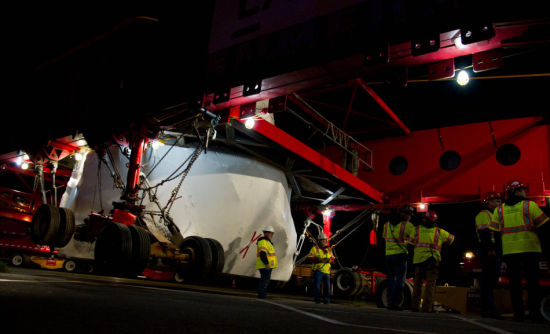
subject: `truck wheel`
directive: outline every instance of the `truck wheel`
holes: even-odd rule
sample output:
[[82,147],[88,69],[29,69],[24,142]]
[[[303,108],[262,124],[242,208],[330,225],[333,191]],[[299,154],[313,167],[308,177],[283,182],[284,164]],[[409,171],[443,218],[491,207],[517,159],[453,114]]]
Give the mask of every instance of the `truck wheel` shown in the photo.
[[94,252],[94,256],[98,269],[106,273],[119,274],[126,275],[130,272],[132,256],[132,236],[128,227],[122,224],[116,223],[107,223],[98,235]]
[[334,281],[334,290],[335,294],[341,296],[346,297],[350,297],[355,295],[361,288],[362,283],[362,279],[360,274],[349,269],[341,269],[336,273]]
[[50,244],[55,241],[56,241],[60,232],[60,212],[58,207],[46,204],[42,204],[37,210],[33,217],[32,224],[32,238],[35,243],[43,245]]
[[[388,305],[388,295],[387,280],[385,279],[379,283],[376,287],[376,303],[377,307],[382,308],[386,308]],[[400,306],[405,309],[410,307],[412,299],[412,294],[413,288],[410,282],[405,281],[402,298],[396,305]]]
[[176,283],[183,283],[185,280],[182,274],[177,271],[176,271],[173,278]]
[[540,312],[543,317],[546,321],[550,322],[550,293],[547,293],[545,297],[542,298],[540,305]]
[[225,257],[224,250],[221,244],[217,240],[209,238],[204,239],[208,242],[212,253],[212,264],[211,271],[208,277],[213,281],[219,279],[224,267],[224,261]]
[[75,272],[77,268],[77,265],[75,261],[73,260],[65,260],[64,264],[63,265],[64,270],[68,272]]
[[63,208],[59,208],[60,218],[60,226],[57,240],[54,240],[53,243],[54,246],[59,248],[64,247],[68,244],[72,237],[74,233],[75,229],[75,221],[74,214],[71,209]]
[[184,239],[180,249],[184,252],[188,252],[193,255],[191,265],[185,268],[184,274],[184,278],[191,281],[200,282],[209,278],[209,274],[212,270],[212,252],[209,244],[206,239],[196,236],[192,236]]
[[11,257],[10,259],[10,263],[15,267],[19,267],[23,265],[24,261],[24,258],[22,254],[18,253],[14,253]]
[[136,226],[127,226],[130,231],[132,239],[132,261],[133,271],[137,274],[141,274],[146,267],[148,263],[150,252],[150,240],[148,231],[140,227]]

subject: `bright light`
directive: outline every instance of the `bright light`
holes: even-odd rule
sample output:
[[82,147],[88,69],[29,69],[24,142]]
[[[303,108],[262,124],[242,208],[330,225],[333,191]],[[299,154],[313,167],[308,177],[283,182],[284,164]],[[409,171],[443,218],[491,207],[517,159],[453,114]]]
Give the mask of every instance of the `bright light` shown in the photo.
[[464,258],[469,259],[473,259],[474,257],[474,253],[470,251],[469,251],[464,254]]
[[29,154],[24,154],[23,157],[24,160],[28,160],[31,158],[27,155]]
[[22,162],[23,164],[23,159],[21,156],[17,157],[16,162],[17,167],[18,166],[21,166]]
[[333,210],[329,209],[326,209],[321,213],[326,216],[330,216],[332,214]]
[[151,146],[152,144],[153,149],[155,150],[164,145],[164,143],[162,141],[158,140],[153,140]]
[[425,203],[421,203],[419,206],[420,211],[421,210],[425,210],[426,208],[426,204]]
[[25,162],[21,164],[21,169],[25,170],[29,168],[29,164]]
[[457,83],[462,86],[467,85],[469,81],[469,77],[468,73],[464,70],[461,70],[458,74],[457,79]]
[[81,161],[83,158],[82,154],[78,152],[74,154],[74,159],[77,161]]
[[255,123],[255,121],[253,117],[251,117],[247,119],[245,123],[245,127],[248,129],[252,129],[254,127]]
[[455,46],[459,49],[462,49],[466,47],[462,42],[461,36],[459,34],[459,36],[455,38],[454,42]]

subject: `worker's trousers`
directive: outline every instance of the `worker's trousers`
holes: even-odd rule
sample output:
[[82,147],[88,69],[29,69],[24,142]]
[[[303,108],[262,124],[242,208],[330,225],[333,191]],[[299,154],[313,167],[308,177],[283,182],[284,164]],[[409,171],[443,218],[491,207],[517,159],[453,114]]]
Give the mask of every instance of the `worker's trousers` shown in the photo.
[[404,282],[407,271],[407,254],[403,253],[401,254],[387,255],[386,258],[387,287],[388,302],[388,306],[401,306],[403,299],[403,290]]
[[[421,298],[423,299],[422,304],[422,312],[433,312],[433,300],[435,292],[436,281],[438,277],[438,270],[439,264],[432,256],[429,259],[421,263],[415,265],[415,275],[414,282],[413,299],[411,307],[414,310],[420,310],[420,304]],[[426,279],[426,284],[424,294],[422,297],[422,289],[423,279]]]
[[267,269],[263,268],[265,269],[259,269],[261,275],[258,287],[258,298],[263,299],[265,299],[267,295],[266,291],[270,281],[272,270],[273,269]]
[[315,294],[315,302],[320,304],[321,300],[321,287],[323,282],[323,291],[322,295],[323,299],[323,303],[328,304],[330,303],[330,275],[317,270],[314,272]]
[[481,309],[482,315],[496,315],[496,308],[493,291],[497,284],[500,274],[501,260],[499,256],[491,257],[488,256],[487,252],[480,252],[480,259],[482,267],[482,271],[480,279],[480,293]]
[[541,315],[539,310],[540,298],[540,290],[539,281],[540,271],[539,267],[540,253],[529,252],[525,253],[510,254],[504,256],[504,261],[507,265],[507,274],[510,280],[511,288],[511,299],[515,320],[522,320],[524,317],[524,306],[522,296],[522,274],[524,274],[526,280],[528,296],[528,300],[527,304],[531,319],[540,319]]

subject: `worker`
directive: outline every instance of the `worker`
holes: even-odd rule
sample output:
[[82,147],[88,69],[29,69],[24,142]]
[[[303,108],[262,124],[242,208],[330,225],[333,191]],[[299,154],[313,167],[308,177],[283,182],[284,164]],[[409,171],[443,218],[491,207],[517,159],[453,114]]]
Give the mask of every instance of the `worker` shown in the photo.
[[520,181],[516,180],[509,182],[506,186],[506,201],[494,210],[492,223],[490,228],[501,233],[503,258],[507,266],[507,272],[511,286],[511,300],[514,313],[514,320],[523,321],[525,316],[522,295],[522,272],[525,276],[527,285],[528,297],[527,304],[531,320],[537,322],[543,320],[539,310],[540,297],[539,274],[539,263],[541,252],[541,242],[537,233],[541,233],[543,225],[550,219],[542,211],[535,202],[527,200],[528,187]]
[[413,298],[411,309],[416,312],[420,311],[420,304],[423,279],[426,279],[426,285],[423,297],[422,308],[422,312],[433,312],[433,299],[435,292],[435,286],[438,275],[439,264],[441,261],[441,249],[444,244],[451,244],[454,240],[454,236],[448,232],[441,228],[437,227],[438,215],[433,211],[428,211],[421,220],[420,225],[416,226],[414,236],[412,240],[414,247],[413,263],[415,266],[415,272]]
[[272,240],[274,233],[274,228],[271,226],[267,226],[263,228],[263,237],[259,238],[257,242],[257,250],[256,267],[260,272],[260,279],[258,287],[258,298],[265,299],[267,295],[266,291],[270,281],[272,270],[278,267],[277,258]]
[[318,238],[318,245],[313,246],[310,251],[308,257],[309,261],[313,263],[312,267],[315,287],[315,301],[318,305],[321,301],[321,285],[324,284],[323,292],[322,295],[324,304],[330,304],[330,273],[331,263],[334,263],[335,258],[332,251],[331,247],[328,246],[328,242],[326,234],[320,232]]
[[478,254],[482,268],[480,283],[481,316],[486,317],[499,318],[495,304],[493,290],[496,286],[500,274],[501,260],[501,251],[500,234],[493,231],[489,228],[491,224],[493,211],[501,204],[502,197],[501,194],[494,191],[489,191],[484,195],[482,209],[475,217],[476,232],[478,241]]
[[408,255],[407,244],[414,236],[414,227],[410,220],[414,212],[412,207],[406,205],[399,209],[399,216],[391,215],[389,221],[384,224],[383,237],[385,240],[385,252],[387,281],[388,303],[387,308],[390,310],[402,310],[401,304],[403,299],[403,290],[407,269],[407,263]]

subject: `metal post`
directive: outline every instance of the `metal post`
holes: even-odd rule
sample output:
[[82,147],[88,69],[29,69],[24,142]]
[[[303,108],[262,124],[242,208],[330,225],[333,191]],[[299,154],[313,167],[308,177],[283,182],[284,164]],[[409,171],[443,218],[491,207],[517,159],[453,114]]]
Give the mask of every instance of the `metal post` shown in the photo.
[[47,199],[45,189],[44,179],[43,166],[42,164],[37,164],[36,167],[38,174],[41,191],[42,196],[42,200],[43,204],[47,204]]
[[147,139],[146,136],[147,128],[143,124],[138,130],[133,130],[132,133],[130,146],[131,150],[131,154],[130,159],[127,177],[127,182],[126,189],[122,198],[133,205],[137,198],[139,181],[139,177],[142,159]]

